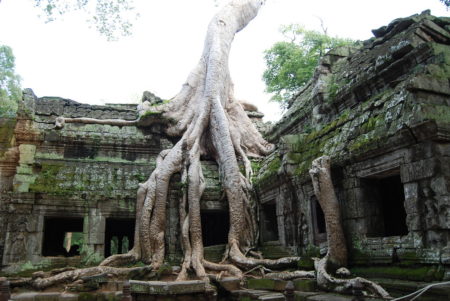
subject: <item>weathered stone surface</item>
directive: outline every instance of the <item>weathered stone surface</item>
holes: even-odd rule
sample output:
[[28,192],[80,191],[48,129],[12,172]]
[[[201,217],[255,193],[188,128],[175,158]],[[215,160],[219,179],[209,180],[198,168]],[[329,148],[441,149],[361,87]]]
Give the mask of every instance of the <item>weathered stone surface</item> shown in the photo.
[[[105,255],[107,243],[105,244],[107,219],[135,219],[135,202],[138,183],[145,181],[154,169],[156,157],[160,151],[173,146],[171,140],[164,135],[160,126],[146,127],[123,127],[104,125],[82,124],[68,124],[61,130],[54,130],[55,116],[103,118],[120,118],[132,120],[137,116],[136,105],[122,105],[94,106],[78,103],[71,100],[55,97],[37,98],[30,90],[26,90],[19,114],[25,119],[0,122],[0,180],[2,192],[0,215],[6,227],[11,230],[1,232],[0,239],[2,265],[17,264],[17,268],[26,261],[36,264],[42,261],[49,261],[55,264],[63,264],[60,259],[42,256],[43,242],[45,238],[44,219],[49,218],[84,218],[83,241],[89,251],[83,254],[82,261],[98,260]],[[176,262],[180,260],[181,250],[179,240],[178,211],[177,207],[178,197],[181,187],[175,176],[169,194],[170,207],[168,211],[167,242],[168,258]],[[203,168],[206,184],[206,188],[201,202],[202,210],[227,210],[226,200],[222,198],[222,190],[219,184],[218,172],[216,163],[204,162]],[[21,220],[13,217],[17,214],[27,214],[26,229],[21,226]],[[3,203],[3,190],[9,192],[7,203]],[[98,253],[93,258],[91,251]],[[132,235],[128,235],[129,242]]]
[[[322,155],[330,155],[332,162],[332,177],[342,210],[346,235],[352,246],[351,261],[358,264],[396,264],[410,260],[418,264],[438,264],[440,250],[449,244],[450,199],[448,157],[450,108],[449,93],[450,62],[448,40],[449,32],[448,19],[440,19],[426,13],[396,20],[387,26],[374,31],[377,38],[366,41],[359,50],[343,53],[336,57],[332,52],[323,59],[314,76],[290,103],[290,107],[283,117],[267,134],[268,139],[277,144],[276,152],[262,161],[257,180],[261,204],[276,200],[279,243],[284,247],[297,246],[302,254],[312,245],[322,248],[325,233],[321,226],[320,216],[314,208],[315,200],[308,172],[312,160]],[[385,194],[393,196],[389,182],[398,181],[396,198],[384,204]],[[285,186],[291,191],[278,197]],[[409,254],[415,254],[413,259],[407,258]],[[396,212],[390,218],[388,212]],[[404,229],[399,232],[390,228]]]
[[26,293],[12,294],[11,297],[12,300],[23,301],[34,301],[36,296],[39,294],[35,292],[28,292]]
[[240,285],[241,280],[239,278],[233,277],[228,277],[221,279],[218,281],[220,286],[227,291],[230,292],[241,289],[241,283]]
[[184,281],[169,282],[159,281],[144,281],[130,280],[131,292],[134,294],[165,295],[188,294],[194,293],[205,292],[206,288],[206,282],[198,280]]

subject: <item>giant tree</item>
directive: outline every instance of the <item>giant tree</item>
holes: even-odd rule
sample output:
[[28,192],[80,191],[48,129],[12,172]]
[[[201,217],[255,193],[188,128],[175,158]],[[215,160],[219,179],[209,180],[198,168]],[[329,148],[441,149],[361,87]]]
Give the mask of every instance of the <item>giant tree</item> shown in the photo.
[[[163,150],[157,158],[156,167],[147,180],[139,186],[137,193],[135,239],[134,248],[127,253],[115,255],[107,258],[97,267],[68,271],[52,276],[38,275],[33,281],[34,287],[43,288],[65,281],[78,279],[80,276],[104,273],[127,276],[138,268],[123,268],[115,267],[140,260],[148,265],[147,269],[156,270],[164,263],[165,247],[166,211],[169,183],[173,174],[180,173],[183,190],[179,205],[179,216],[184,257],[177,280],[187,279],[189,270],[193,270],[198,278],[207,280],[209,272],[221,272],[243,278],[244,272],[257,267],[281,269],[297,263],[299,257],[288,257],[272,260],[247,255],[256,242],[257,226],[250,197],[252,169],[249,158],[263,156],[272,151],[273,146],[264,140],[247,115],[242,104],[235,99],[228,66],[229,52],[235,34],[244,28],[257,14],[263,3],[261,0],[232,0],[213,17],[208,27],[203,52],[198,63],[189,75],[180,92],[170,102],[154,105],[144,102],[139,109],[139,118],[131,121],[123,120],[103,120],[88,118],[72,118],[58,117],[55,124],[59,129],[66,123],[87,123],[106,124],[122,126],[158,123],[165,125],[166,134],[178,139],[171,149]],[[201,157],[206,155],[217,162],[222,186],[228,202],[230,222],[225,260],[221,263],[210,262],[204,259],[200,210],[200,201],[205,185],[201,164]],[[293,272],[290,276],[306,275]],[[307,273],[309,277],[314,273]]]

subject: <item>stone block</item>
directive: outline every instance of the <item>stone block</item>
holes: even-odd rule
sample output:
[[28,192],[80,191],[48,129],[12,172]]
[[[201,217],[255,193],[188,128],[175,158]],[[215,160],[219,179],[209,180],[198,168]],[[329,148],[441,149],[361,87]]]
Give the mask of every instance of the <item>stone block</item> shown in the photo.
[[350,301],[354,298],[351,296],[345,296],[334,294],[319,294],[307,298],[308,301]]
[[224,289],[229,292],[233,291],[238,290],[241,288],[240,281],[240,279],[236,277],[228,277],[224,278],[219,281],[219,285]]
[[269,279],[263,278],[261,279],[248,279],[247,283],[247,287],[250,289],[259,290],[274,290],[275,284],[275,280],[273,279]]
[[419,211],[418,202],[419,196],[418,187],[418,183],[414,182],[412,183],[405,183],[403,186],[405,198],[404,206],[407,214],[418,213]]
[[198,280],[184,281],[173,282],[155,281],[142,281],[130,280],[131,290],[133,294],[139,294],[162,295],[167,295],[186,294],[204,292],[206,288],[206,282]]
[[402,182],[405,183],[415,181],[422,179],[431,177],[435,174],[436,166],[436,161],[433,157],[429,159],[423,160],[415,162],[409,164],[405,164],[400,167],[400,171]]
[[65,293],[61,293],[59,296],[59,297],[58,301],[78,301],[78,295],[76,294]]
[[45,293],[40,293],[35,296],[34,301],[59,301],[59,299],[60,293],[56,292],[43,292]]
[[149,291],[149,287],[146,281],[130,280],[130,282],[131,292],[135,294],[147,294]]
[[382,240],[382,247],[386,249],[400,248],[401,244],[401,237],[399,236],[392,236],[390,237],[383,237]]
[[38,294],[37,292],[28,292],[26,293],[12,294],[11,296],[11,300],[18,301],[33,301],[35,300],[35,296],[39,295]]
[[313,292],[317,290],[317,283],[315,279],[298,279],[293,281],[295,288],[296,291],[307,292]]
[[418,231],[422,229],[422,221],[421,216],[417,213],[410,213],[412,214],[407,214],[406,219],[406,223],[409,231]]
[[430,186],[433,191],[436,195],[439,195],[444,196],[449,194],[449,190],[446,188],[450,188],[450,187],[447,187],[447,181],[444,177],[440,176],[442,177],[436,177],[431,180]]
[[266,301],[284,301],[286,300],[283,294],[279,293],[270,293],[270,294],[259,296],[257,300]]
[[450,265],[450,246],[446,246],[448,247],[443,248],[441,252],[441,263],[446,265]]
[[349,195],[350,197],[346,200],[345,204],[346,205],[341,208],[343,208],[343,212],[344,218],[348,218],[351,219],[364,217],[365,214],[361,207],[362,193],[361,189],[351,189],[353,190],[349,190]]
[[373,250],[369,252],[370,256],[370,262],[374,264],[388,264],[392,263],[392,261],[393,249],[389,248],[390,249],[383,249]]
[[450,268],[446,268],[444,273],[443,280],[446,281],[450,281]]
[[450,95],[450,88],[449,88],[446,80],[436,78],[426,75],[418,75],[410,81],[409,86],[410,89],[428,91],[436,93]]
[[304,301],[309,300],[308,298],[312,296],[314,296],[319,294],[321,293],[315,292],[302,292],[296,291],[294,292],[295,296],[294,300],[297,301]]
[[27,144],[23,144],[19,145],[20,158],[19,163],[24,164],[33,164],[35,161],[34,156],[36,151],[36,147],[35,145]]

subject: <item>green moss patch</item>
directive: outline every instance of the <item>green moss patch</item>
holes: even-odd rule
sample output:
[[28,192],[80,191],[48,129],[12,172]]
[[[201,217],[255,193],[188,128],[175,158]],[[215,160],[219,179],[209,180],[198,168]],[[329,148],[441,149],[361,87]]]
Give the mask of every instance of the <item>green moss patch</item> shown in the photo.
[[51,163],[53,164],[45,163],[41,163],[41,170],[39,174],[38,174],[34,183],[30,184],[30,191],[35,192],[46,193],[56,195],[63,195],[69,193],[69,190],[61,187],[62,183],[62,179],[58,179],[58,175],[65,166],[61,163]]
[[370,278],[385,278],[427,282],[434,281],[439,281],[443,279],[444,273],[443,268],[436,266],[408,267],[392,266],[378,266],[374,267],[354,267],[349,270],[355,275]]
[[247,286],[250,289],[273,290],[274,290],[275,286],[275,280],[271,279],[267,279],[261,278],[263,279],[248,279]]

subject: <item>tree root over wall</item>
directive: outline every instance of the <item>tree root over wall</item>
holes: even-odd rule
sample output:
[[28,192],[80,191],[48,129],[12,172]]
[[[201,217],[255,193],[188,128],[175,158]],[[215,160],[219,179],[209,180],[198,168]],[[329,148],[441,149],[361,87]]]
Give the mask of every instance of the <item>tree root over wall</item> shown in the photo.
[[[130,270],[116,267],[139,261],[146,263],[154,271],[159,269],[164,262],[165,248],[166,209],[169,181],[174,173],[181,173],[183,192],[179,204],[179,212],[182,246],[184,257],[177,280],[187,279],[189,271],[195,272],[197,278],[207,280],[211,273],[226,274],[242,278],[245,270],[255,269],[259,266],[270,269],[280,269],[295,266],[300,257],[290,257],[273,260],[244,256],[256,244],[258,231],[254,211],[254,204],[250,199],[252,169],[248,157],[264,156],[273,150],[273,146],[265,141],[249,119],[241,103],[234,98],[233,87],[228,68],[229,51],[235,34],[246,26],[257,14],[263,2],[259,0],[232,0],[219,11],[209,24],[203,53],[198,64],[189,75],[181,90],[170,102],[152,106],[145,102],[140,107],[140,118],[134,121],[116,120],[101,120],[89,118],[57,118],[56,124],[60,129],[66,123],[93,123],[123,126],[140,125],[141,120],[150,116],[155,123],[164,123],[167,135],[180,139],[172,148],[161,152],[157,158],[157,166],[146,182],[139,185],[137,196],[134,248],[126,254],[114,255],[104,260],[98,267],[66,271],[53,276],[43,275],[34,278],[32,283],[37,288],[44,288],[65,282],[73,281],[83,276],[98,273],[107,273],[117,277],[128,277]],[[200,200],[205,187],[200,158],[207,155],[218,163],[221,182],[228,201],[230,221],[227,250],[222,263],[208,262],[204,257],[200,212]],[[327,227],[336,237],[328,235],[329,255],[316,263],[316,276],[320,285],[328,289],[328,283],[340,283],[334,287],[351,285],[351,280],[336,280],[327,273],[327,263],[345,267],[347,257],[342,229],[338,231],[339,210],[328,174],[322,170],[325,160],[321,159],[314,164],[311,173],[320,203],[327,217]],[[280,278],[296,277],[300,275],[312,277],[312,272],[282,272],[271,275]],[[381,296],[387,296],[383,289],[373,291]],[[238,162],[242,162],[245,170],[241,173]],[[376,285],[366,284],[372,288]]]

